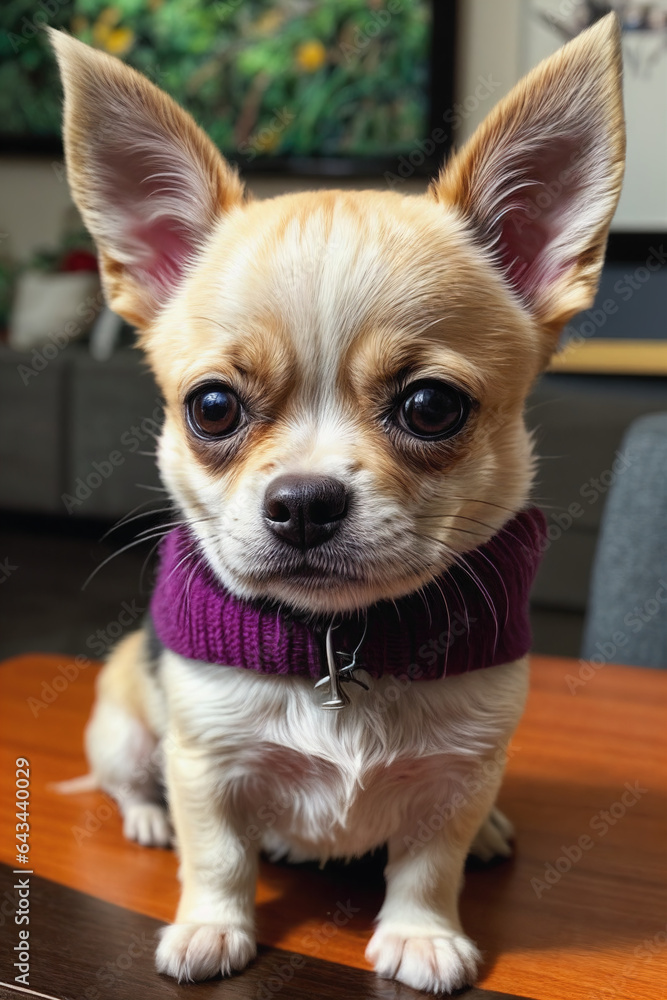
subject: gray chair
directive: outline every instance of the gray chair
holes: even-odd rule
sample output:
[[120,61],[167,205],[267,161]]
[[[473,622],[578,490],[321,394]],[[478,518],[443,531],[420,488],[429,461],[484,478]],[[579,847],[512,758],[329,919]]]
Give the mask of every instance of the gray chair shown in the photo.
[[667,668],[667,412],[645,416],[635,421],[627,431],[620,449],[623,460],[609,491],[595,556],[581,657],[594,663],[613,662],[631,665]]

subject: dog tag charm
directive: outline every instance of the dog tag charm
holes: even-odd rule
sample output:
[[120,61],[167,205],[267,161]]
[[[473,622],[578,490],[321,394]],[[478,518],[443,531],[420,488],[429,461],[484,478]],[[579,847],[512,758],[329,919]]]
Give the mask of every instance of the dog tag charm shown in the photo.
[[316,689],[329,685],[329,694],[327,699],[322,703],[321,707],[326,710],[339,710],[345,708],[350,702],[349,696],[343,691],[335,659],[335,652],[333,648],[332,625],[329,625],[326,636],[326,656],[328,672],[328,676],[320,679],[315,685]]

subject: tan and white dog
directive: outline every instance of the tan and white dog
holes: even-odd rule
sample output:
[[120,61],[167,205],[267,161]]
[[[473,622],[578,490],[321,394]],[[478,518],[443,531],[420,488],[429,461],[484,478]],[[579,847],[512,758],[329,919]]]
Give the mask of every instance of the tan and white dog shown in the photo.
[[[531,443],[522,417],[527,393],[553,353],[563,324],[593,301],[622,180],[624,146],[619,29],[609,15],[521,80],[420,198],[393,193],[325,191],[249,201],[236,174],[186,113],[140,74],[61,33],[51,32],[65,88],[65,141],[70,189],[97,244],[108,305],[140,329],[141,343],[167,403],[159,444],[160,473],[211,572],[238,598],[279,601],[298,612],[334,615],[419,591],[469,550],[490,539],[527,503],[533,474]],[[442,680],[419,680],[377,712],[387,679],[376,680],[369,692],[350,684],[350,704],[343,713],[324,713],[310,679],[276,677],[151,651],[150,636],[143,630],[121,641],[103,671],[85,742],[97,784],[119,799],[127,836],[146,844],[168,844],[173,821],[181,863],[182,895],[175,923],[164,931],[157,952],[157,969],[179,979],[198,980],[243,968],[255,955],[254,894],[259,849],[300,859],[356,856],[387,843],[386,894],[366,955],[379,973],[431,991],[451,990],[476,978],[480,954],[459,923],[457,903],[467,853],[508,853],[511,826],[494,807],[503,765],[486,768],[487,781],[468,782],[484,764],[501,758],[523,710],[528,674],[526,658]],[[437,803],[454,799],[458,806],[418,852],[405,848]],[[287,805],[249,846],[247,824],[261,824],[262,804],[280,799]],[[318,516],[309,512],[302,486],[325,482]],[[169,817],[161,801],[156,748],[163,746]]]

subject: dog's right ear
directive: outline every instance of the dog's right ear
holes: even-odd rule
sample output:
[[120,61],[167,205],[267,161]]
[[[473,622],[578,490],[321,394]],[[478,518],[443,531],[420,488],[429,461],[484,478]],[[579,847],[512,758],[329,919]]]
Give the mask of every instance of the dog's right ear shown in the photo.
[[138,328],[145,328],[174,293],[186,267],[206,241],[220,217],[243,201],[243,187],[235,171],[228,165],[208,137],[175,102],[135,70],[59,31],[49,31],[57,57],[64,86],[64,140],[69,184],[76,203],[98,248],[103,286],[110,307]]

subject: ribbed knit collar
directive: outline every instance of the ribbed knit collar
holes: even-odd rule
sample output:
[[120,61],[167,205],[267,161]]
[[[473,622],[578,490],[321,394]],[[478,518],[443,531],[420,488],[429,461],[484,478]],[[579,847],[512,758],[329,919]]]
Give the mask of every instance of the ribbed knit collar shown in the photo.
[[[417,593],[392,601],[382,601],[358,613],[335,616],[331,635],[340,667],[349,665],[356,653],[355,664],[374,678],[387,674],[415,679],[435,679],[512,661],[528,653],[531,640],[528,610],[529,593],[544,547],[547,523],[539,509],[524,509],[487,543],[461,557],[459,563]],[[273,675],[295,675],[317,679],[327,674],[324,640],[332,619],[309,620],[268,603],[239,599],[221,585],[210,570],[190,533],[177,527],[162,542],[159,574],[150,609],[157,638],[165,647],[188,658]],[[196,563],[187,556],[194,551]]]

